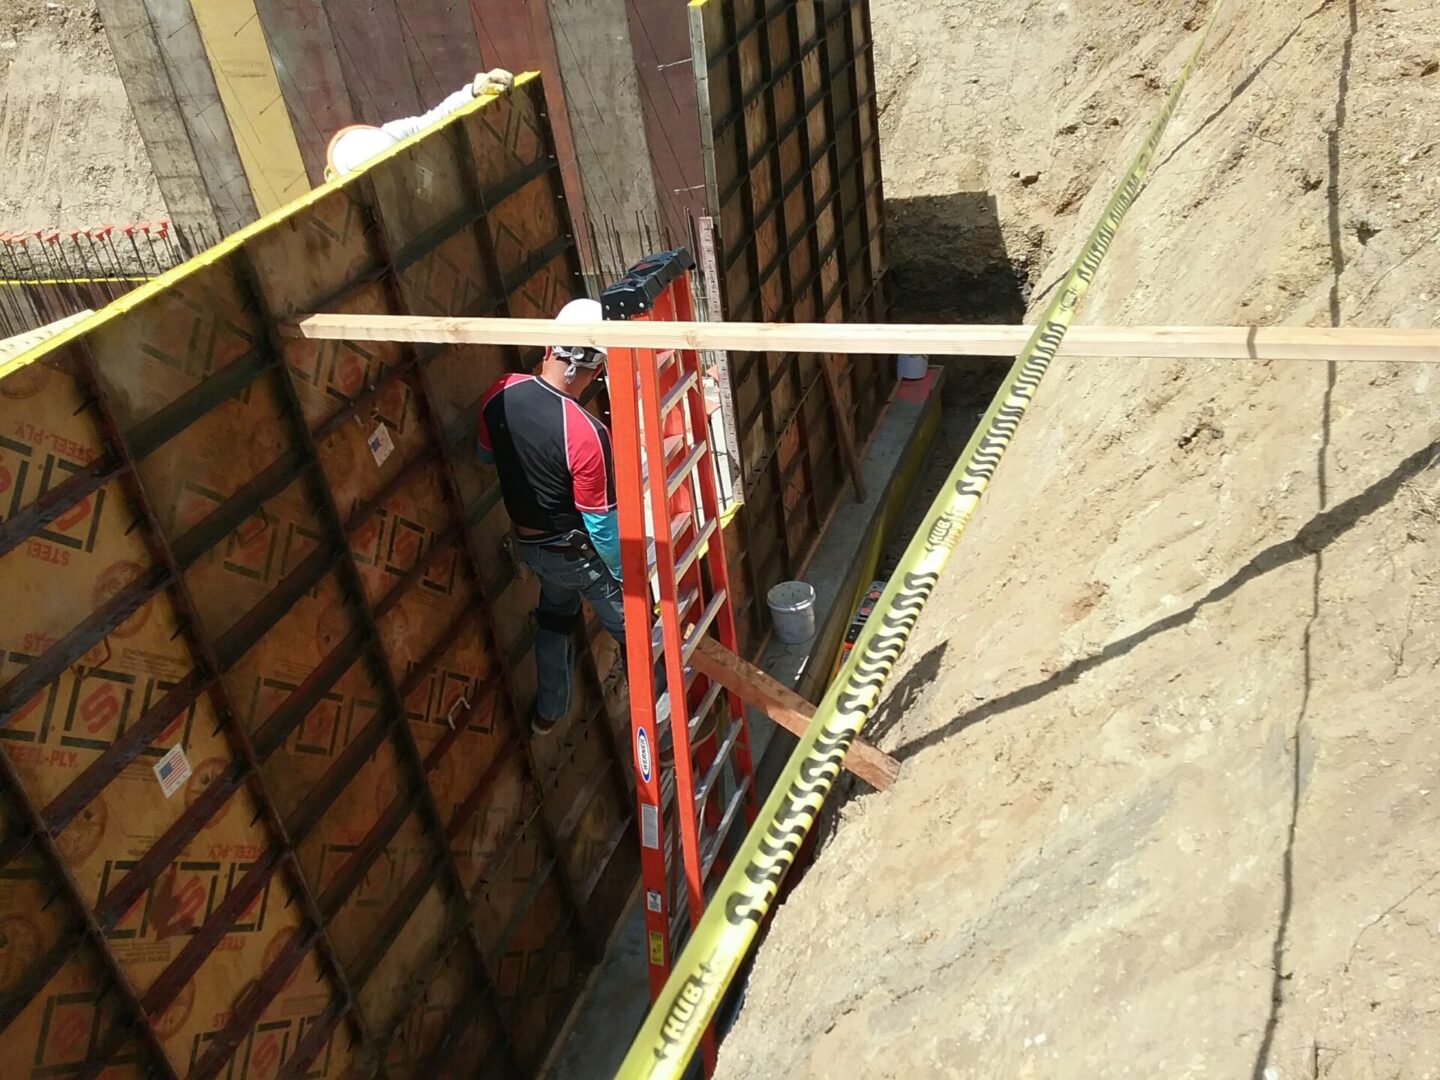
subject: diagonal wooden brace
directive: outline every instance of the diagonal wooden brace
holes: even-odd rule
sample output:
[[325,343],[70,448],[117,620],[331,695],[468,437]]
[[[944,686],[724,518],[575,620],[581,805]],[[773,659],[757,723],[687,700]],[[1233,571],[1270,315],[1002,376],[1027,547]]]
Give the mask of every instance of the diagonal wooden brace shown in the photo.
[[[779,725],[796,736],[803,735],[816,711],[812,704],[762,671],[727,649],[717,641],[707,637],[700,642],[692,657],[692,663],[702,673],[736,694],[746,703],[763,712]],[[878,791],[887,790],[898,776],[900,762],[866,742],[857,738],[844,760],[843,767]]]

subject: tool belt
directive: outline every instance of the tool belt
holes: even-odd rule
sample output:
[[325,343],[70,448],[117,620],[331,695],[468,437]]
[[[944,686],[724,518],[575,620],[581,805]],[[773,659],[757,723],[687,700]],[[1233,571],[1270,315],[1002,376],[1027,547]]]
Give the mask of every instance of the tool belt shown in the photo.
[[588,534],[581,530],[573,530],[560,536],[552,537],[530,538],[514,534],[516,543],[540,548],[544,550],[557,553],[573,559],[589,558],[598,554]]

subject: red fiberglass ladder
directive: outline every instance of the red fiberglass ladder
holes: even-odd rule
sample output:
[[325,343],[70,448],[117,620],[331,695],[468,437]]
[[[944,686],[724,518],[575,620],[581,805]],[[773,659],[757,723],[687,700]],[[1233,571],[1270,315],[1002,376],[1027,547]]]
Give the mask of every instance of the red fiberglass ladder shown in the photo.
[[[679,951],[704,910],[707,884],[723,869],[725,843],[741,806],[753,822],[756,800],[748,729],[742,700],[689,665],[700,640],[709,635],[733,653],[738,643],[720,526],[716,473],[699,354],[693,350],[610,349],[607,361],[618,498],[630,700],[651,996],[657,996]],[[601,296],[606,318],[646,321],[690,321],[694,318],[689,273],[694,260],[682,249],[645,259]],[[656,716],[656,667],[662,664],[671,705],[669,718]],[[713,1030],[705,1039],[706,1075],[714,1064]],[[677,833],[680,859],[674,859]]]

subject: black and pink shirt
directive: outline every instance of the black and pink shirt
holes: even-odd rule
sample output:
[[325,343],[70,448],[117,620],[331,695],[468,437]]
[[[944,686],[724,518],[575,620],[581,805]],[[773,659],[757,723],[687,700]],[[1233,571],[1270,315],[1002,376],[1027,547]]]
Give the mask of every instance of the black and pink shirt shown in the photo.
[[611,439],[606,427],[575,400],[535,376],[509,373],[495,382],[480,401],[478,424],[478,449],[483,457],[495,460],[508,515],[515,525],[546,534],[542,537],[524,537],[527,543],[542,543],[587,528],[581,514],[606,514],[617,507]]

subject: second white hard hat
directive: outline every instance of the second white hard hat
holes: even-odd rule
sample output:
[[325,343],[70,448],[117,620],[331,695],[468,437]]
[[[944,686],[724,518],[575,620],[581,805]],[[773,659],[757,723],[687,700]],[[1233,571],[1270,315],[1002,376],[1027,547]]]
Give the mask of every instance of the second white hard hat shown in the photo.
[[327,178],[348,175],[374,157],[396,144],[398,140],[381,129],[371,125],[350,125],[339,130],[332,138],[327,148]]

